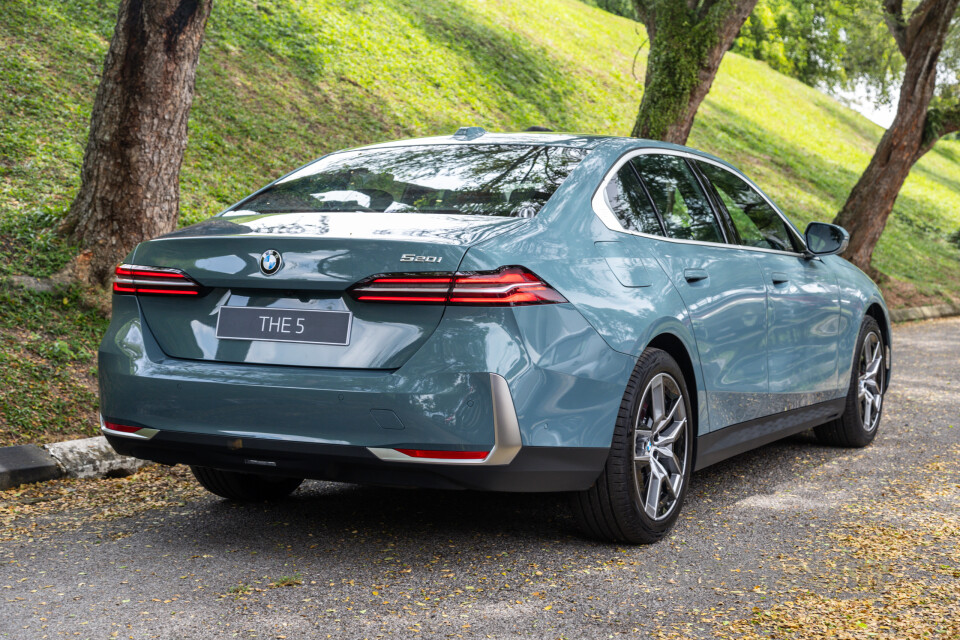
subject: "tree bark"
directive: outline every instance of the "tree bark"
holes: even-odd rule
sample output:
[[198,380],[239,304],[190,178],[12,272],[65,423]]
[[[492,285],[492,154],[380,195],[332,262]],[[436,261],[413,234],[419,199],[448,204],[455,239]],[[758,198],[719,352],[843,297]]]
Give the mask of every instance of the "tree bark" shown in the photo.
[[188,117],[194,94],[195,70],[213,0],[121,0],[117,22],[94,103],[89,136],[81,172],[81,187],[61,227],[62,232],[91,253],[90,284],[103,284],[110,278],[116,265],[140,241],[174,230],[179,211],[179,174],[186,145]]
[[681,144],[685,144],[691,130],[698,109],[711,87],[723,57],[758,0],[635,0],[638,15],[646,27],[650,45],[642,101],[631,135]]
[[955,109],[946,113],[930,107],[936,88],[937,63],[953,16],[960,0],[925,0],[913,11],[909,23],[903,19],[902,0],[885,0],[886,21],[906,61],[897,111],[893,122],[883,136],[868,166],[852,190],[843,208],[833,222],[846,228],[852,238],[844,256],[865,272],[870,272],[872,254],[892,211],[897,197],[913,165],[943,135],[957,129]]

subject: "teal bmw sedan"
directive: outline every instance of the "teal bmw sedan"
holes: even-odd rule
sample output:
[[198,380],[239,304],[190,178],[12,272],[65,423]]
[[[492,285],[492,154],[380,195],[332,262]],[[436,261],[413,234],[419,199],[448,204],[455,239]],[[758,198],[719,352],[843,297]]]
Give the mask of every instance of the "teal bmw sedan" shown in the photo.
[[553,133],[494,134],[469,126],[450,136],[408,140],[331,153],[267,185],[213,218],[138,245],[115,272],[112,320],[98,353],[102,432],[119,453],[168,464],[188,464],[203,487],[229,500],[279,500],[307,478],[360,483],[506,491],[569,492],[576,519],[588,535],[616,542],[651,543],[666,535],[677,518],[695,470],[811,427],[824,443],[861,448],[875,439],[890,374],[890,323],[881,292],[867,276],[839,256],[849,238],[841,227],[813,222],[801,233],[748,177],[720,158],[693,149],[640,139]]

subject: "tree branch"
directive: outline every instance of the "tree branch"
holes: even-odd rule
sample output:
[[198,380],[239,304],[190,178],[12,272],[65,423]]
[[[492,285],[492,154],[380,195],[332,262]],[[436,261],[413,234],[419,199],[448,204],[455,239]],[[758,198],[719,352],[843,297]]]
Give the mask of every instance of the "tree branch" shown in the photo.
[[883,4],[884,18],[887,26],[896,43],[901,52],[906,56],[909,48],[908,46],[906,22],[903,15],[903,0],[884,0]]
[[942,137],[960,130],[960,103],[955,102],[946,107],[937,105],[931,106],[927,111],[925,116],[922,143],[915,156],[915,162],[931,149]]
[[733,45],[733,41],[757,3],[757,0],[706,0],[701,8],[700,22],[709,21],[714,23],[720,36],[720,42],[724,44],[724,52]]
[[948,12],[946,5],[950,3],[939,0],[924,0],[911,12],[909,21],[905,27],[905,44],[908,48],[912,47],[917,34],[924,30],[928,19],[946,19],[948,24],[952,16],[943,15]]
[[648,35],[651,27],[652,26],[648,23],[652,21],[653,15],[653,9],[651,5],[652,4],[650,0],[634,0],[633,2],[636,12],[639,21],[643,23],[647,27]]
[[701,4],[696,0],[691,0],[688,5],[691,12],[696,11],[697,19],[701,20],[708,15],[710,11],[720,0],[703,0]]

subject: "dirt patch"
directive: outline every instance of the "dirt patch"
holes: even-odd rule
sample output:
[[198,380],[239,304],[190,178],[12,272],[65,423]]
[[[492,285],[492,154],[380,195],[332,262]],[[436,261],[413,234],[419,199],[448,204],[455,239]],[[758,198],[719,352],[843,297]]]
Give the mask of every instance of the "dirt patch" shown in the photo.
[[880,285],[886,302],[890,309],[908,308],[943,304],[948,303],[957,303],[956,299],[946,294],[932,295],[921,292],[914,284],[883,275]]

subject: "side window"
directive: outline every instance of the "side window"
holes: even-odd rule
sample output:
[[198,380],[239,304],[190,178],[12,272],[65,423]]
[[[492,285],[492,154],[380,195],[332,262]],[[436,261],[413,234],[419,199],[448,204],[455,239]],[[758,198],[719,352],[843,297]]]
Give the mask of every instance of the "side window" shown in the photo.
[[657,154],[643,154],[631,160],[653,199],[666,228],[667,235],[674,238],[723,243],[724,237],[708,201],[700,188],[697,178],[683,159],[677,156]]
[[662,231],[655,211],[632,167],[627,162],[608,183],[605,189],[605,197],[608,205],[625,229],[655,235],[662,235]]
[[708,178],[731,217],[744,245],[786,251],[797,251],[785,222],[755,189],[731,172],[706,162],[697,162],[700,169]]

